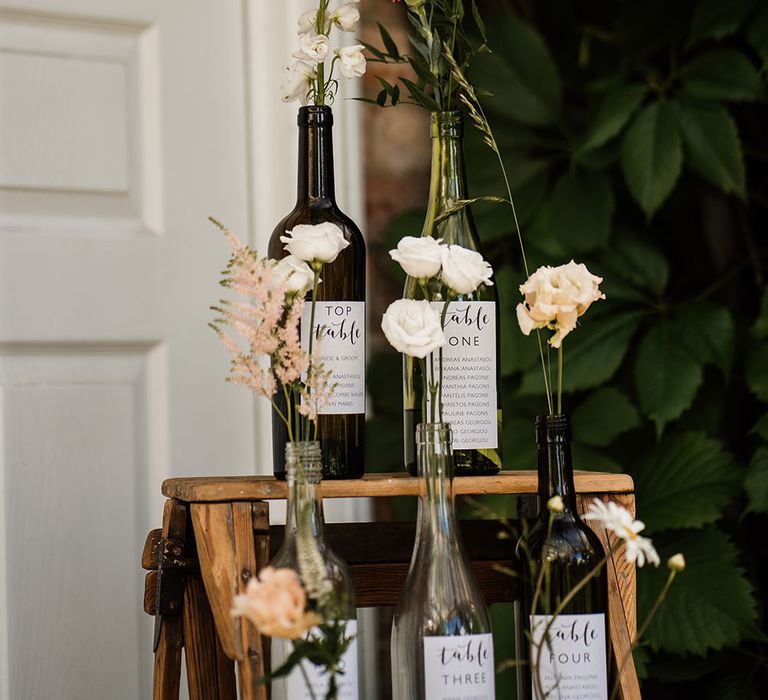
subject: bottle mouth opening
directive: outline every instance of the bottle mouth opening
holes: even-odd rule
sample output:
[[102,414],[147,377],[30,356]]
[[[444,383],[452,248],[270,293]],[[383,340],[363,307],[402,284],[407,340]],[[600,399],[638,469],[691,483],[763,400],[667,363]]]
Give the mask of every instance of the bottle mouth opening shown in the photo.
[[436,138],[441,136],[445,137],[460,138],[463,132],[463,117],[461,112],[457,110],[448,111],[432,112],[430,120],[432,138]]
[[452,440],[452,431],[450,423],[419,423],[416,428],[416,440],[420,443],[432,443],[445,442],[450,443]]
[[538,444],[556,442],[571,442],[571,432],[570,423],[567,415],[563,414],[553,415],[546,414],[537,416],[535,420],[535,424],[536,440]]
[[333,125],[333,113],[331,107],[327,105],[307,105],[299,108],[297,119],[298,126],[327,125]]
[[308,481],[320,481],[322,477],[322,468],[321,449],[319,441],[301,441],[293,443],[288,442],[285,446],[286,478],[290,480],[295,480],[297,473],[301,473],[304,479]]

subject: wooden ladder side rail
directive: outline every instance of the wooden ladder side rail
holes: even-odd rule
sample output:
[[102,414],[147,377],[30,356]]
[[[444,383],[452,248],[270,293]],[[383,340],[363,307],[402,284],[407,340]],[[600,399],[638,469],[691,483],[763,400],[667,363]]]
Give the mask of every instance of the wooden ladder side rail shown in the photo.
[[261,680],[265,674],[265,644],[253,625],[246,620],[231,617],[233,596],[244,591],[247,580],[266,565],[269,557],[268,526],[268,504],[261,502],[241,502],[226,503],[191,503],[191,518],[196,540],[202,578],[213,615],[216,631],[226,655],[237,662],[241,700],[267,700],[267,687]]
[[[632,652],[632,646],[636,633],[636,570],[634,565],[626,561],[624,545],[607,560],[606,567],[608,587],[609,618],[611,649],[614,670],[618,678],[619,688],[618,697],[622,700],[641,700],[641,694]],[[582,494],[577,496],[577,503],[580,512],[585,512],[590,502],[595,498],[614,501],[628,509],[634,518],[635,512],[635,498],[633,494]],[[607,553],[615,542],[615,536],[588,520],[587,523],[599,537]]]

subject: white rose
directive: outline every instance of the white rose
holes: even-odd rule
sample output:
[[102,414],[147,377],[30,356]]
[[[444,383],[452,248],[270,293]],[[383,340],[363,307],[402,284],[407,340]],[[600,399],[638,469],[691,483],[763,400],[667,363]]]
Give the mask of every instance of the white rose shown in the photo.
[[419,279],[427,279],[437,275],[441,267],[441,250],[447,246],[442,244],[442,239],[435,239],[429,236],[418,237],[406,236],[399,241],[397,248],[389,252],[391,258],[400,264],[406,274]]
[[365,47],[362,45],[352,45],[335,50],[339,59],[341,74],[346,78],[350,79],[360,77],[366,73],[366,60],[362,52]]
[[468,294],[474,292],[481,284],[492,285],[491,277],[493,273],[491,265],[485,261],[480,253],[457,245],[444,246],[441,252],[442,272],[443,283],[450,289],[458,294]]
[[328,15],[330,21],[336,24],[342,31],[349,32],[355,31],[358,22],[360,18],[360,14],[355,2],[348,2],[341,5]]
[[293,255],[289,255],[278,261],[272,261],[272,272],[270,288],[273,289],[279,284],[285,285],[286,292],[302,296],[313,286],[314,276],[314,272],[307,263]]
[[312,63],[319,63],[325,60],[329,50],[328,37],[322,34],[313,35],[306,33],[299,36],[300,50],[292,54],[294,58]]
[[315,68],[301,61],[296,61],[289,67],[285,67],[285,76],[281,86],[282,100],[285,102],[291,102],[297,100],[303,105],[307,105],[311,85],[316,76]]
[[412,357],[424,358],[438,348],[446,344],[446,340],[441,325],[439,314],[433,309],[428,301],[422,300],[401,299],[394,302],[389,306],[382,319],[381,327],[387,339],[396,350]]
[[559,348],[563,340],[576,326],[578,318],[584,314],[593,302],[606,297],[598,288],[603,279],[590,273],[584,264],[577,264],[572,260],[568,264],[555,267],[544,266],[535,271],[519,289],[526,300],[516,308],[518,322],[523,333],[528,336],[533,329],[545,327],[557,331],[548,341],[552,347]]
[[334,261],[342,250],[350,245],[339,226],[330,222],[324,222],[319,224],[311,225],[300,224],[296,226],[290,231],[286,231],[287,236],[281,236],[280,240],[285,244],[284,249],[301,260],[310,263],[330,263]]

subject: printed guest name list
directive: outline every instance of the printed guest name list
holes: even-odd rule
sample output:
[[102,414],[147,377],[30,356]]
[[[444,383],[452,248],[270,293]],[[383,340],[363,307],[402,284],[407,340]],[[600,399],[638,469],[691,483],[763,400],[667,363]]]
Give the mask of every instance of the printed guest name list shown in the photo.
[[[330,402],[319,412],[324,415],[353,414],[365,413],[365,301],[317,301],[315,310],[314,343],[319,342],[320,352],[326,370],[332,371],[332,382],[337,385]],[[307,302],[303,308],[301,327],[302,349],[309,351],[308,342],[311,319],[311,305]]]
[[[497,374],[496,305],[491,301],[449,302],[444,327],[447,342],[443,349],[443,392],[444,420],[452,424],[454,449],[498,449],[497,403],[496,378]],[[432,306],[438,313],[442,313],[444,303],[433,301]]]

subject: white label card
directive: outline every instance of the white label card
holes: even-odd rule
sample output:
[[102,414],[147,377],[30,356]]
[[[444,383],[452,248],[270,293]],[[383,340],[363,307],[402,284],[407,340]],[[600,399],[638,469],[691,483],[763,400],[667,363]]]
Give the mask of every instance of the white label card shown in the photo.
[[[302,669],[297,667],[287,676],[286,689],[286,696],[288,700],[309,700],[325,698],[328,691],[329,677],[319,667],[309,661],[305,660],[301,664]],[[346,629],[348,635],[356,635],[341,660],[339,668],[345,672],[337,676],[338,700],[358,700],[357,621],[348,619]],[[308,691],[307,680],[308,680],[313,692]],[[317,631],[313,629],[310,633]]]
[[[365,301],[317,301],[315,310],[314,342],[320,342],[320,351],[326,370],[333,371],[332,382],[336,383],[336,389],[329,403],[320,410],[320,414],[328,415],[365,413],[365,369],[366,359],[365,336]],[[311,302],[306,302],[302,312],[301,331],[302,350],[309,351],[309,331],[311,320]]]
[[[447,343],[442,349],[443,359],[443,420],[452,424],[453,449],[498,449],[496,306],[494,302],[486,301],[449,302],[444,327]],[[441,315],[444,306],[443,302],[432,302],[432,307]],[[439,352],[435,352],[433,356],[437,373]]]
[[546,615],[531,615],[532,642],[531,657],[532,669],[534,673],[538,649],[543,640],[538,669],[538,675],[544,694],[538,693],[536,681],[532,677],[532,694],[535,699],[556,698],[563,700],[604,700],[608,697],[605,614],[589,614],[567,615],[558,615],[550,627],[545,639],[544,634],[551,617]]
[[423,640],[424,645],[425,697],[431,700],[495,700],[495,675],[493,641],[492,634],[483,634],[456,636],[425,636]]

